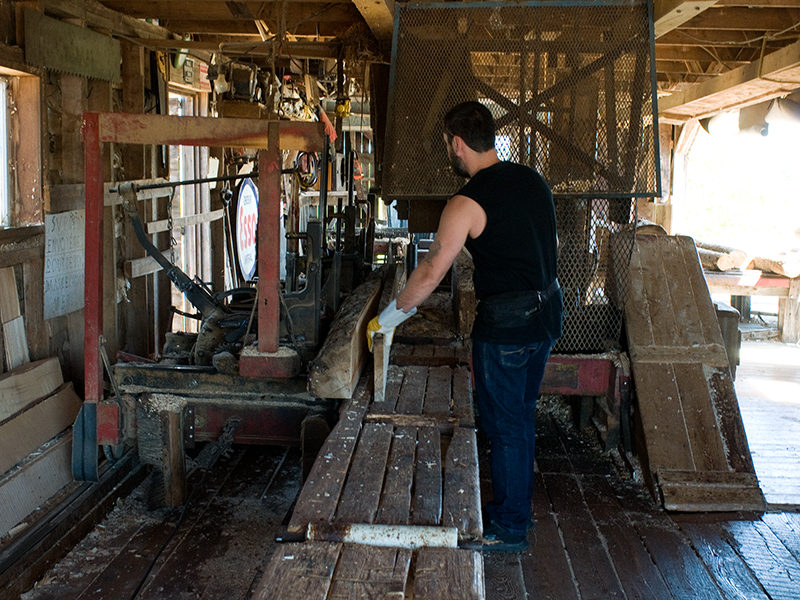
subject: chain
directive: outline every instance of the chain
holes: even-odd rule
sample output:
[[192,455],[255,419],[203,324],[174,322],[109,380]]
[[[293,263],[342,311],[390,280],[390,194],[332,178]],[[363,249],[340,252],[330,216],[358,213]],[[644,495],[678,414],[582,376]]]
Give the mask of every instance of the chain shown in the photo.
[[176,242],[174,237],[173,206],[173,200],[177,188],[173,187],[169,198],[167,210],[168,210],[168,228],[170,244],[169,246],[170,254],[170,262],[175,263],[174,249]]

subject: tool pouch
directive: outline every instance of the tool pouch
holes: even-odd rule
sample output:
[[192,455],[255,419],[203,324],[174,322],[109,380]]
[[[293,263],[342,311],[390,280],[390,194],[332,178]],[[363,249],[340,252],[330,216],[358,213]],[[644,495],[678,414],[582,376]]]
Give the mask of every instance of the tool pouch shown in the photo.
[[554,295],[559,289],[558,281],[554,281],[544,292],[529,290],[501,293],[481,300],[478,306],[478,312],[482,321],[490,327],[502,328],[521,327],[532,323],[548,299]]

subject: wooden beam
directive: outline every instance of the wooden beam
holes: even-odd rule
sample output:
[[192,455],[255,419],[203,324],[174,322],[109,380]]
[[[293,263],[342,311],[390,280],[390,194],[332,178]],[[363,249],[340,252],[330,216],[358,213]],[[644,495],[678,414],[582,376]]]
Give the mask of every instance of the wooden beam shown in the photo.
[[655,0],[654,5],[654,30],[656,39],[674,29],[680,26],[715,4],[717,0]]
[[94,0],[41,0],[40,3],[47,15],[82,19],[89,28],[108,31],[120,35],[143,37],[172,37],[172,33],[168,30],[135,17],[115,11]]
[[[112,113],[99,113],[99,133],[101,142],[113,142],[130,144],[183,145],[264,148],[268,146],[268,131],[271,121],[260,119],[192,117],[179,117],[160,115]],[[281,150],[321,151],[322,146],[323,127],[321,123],[280,121],[279,125],[280,145]]]
[[796,42],[761,59],[682,91],[658,100],[659,119],[663,115],[667,117],[682,118],[693,117],[700,118],[720,112],[754,104],[779,96],[800,87],[800,42]]
[[[228,54],[243,53],[249,56],[274,55],[273,42],[264,42],[258,39],[239,41],[192,41],[152,38],[129,38],[128,41],[153,49],[183,49],[212,52],[220,51]],[[334,59],[338,57],[341,45],[334,42],[286,42],[280,46],[280,56],[290,56],[294,58],[305,58]]]
[[395,0],[353,0],[353,3],[364,18],[377,40],[382,41],[391,41],[393,32],[394,12]]
[[54,357],[23,365],[0,376],[0,421],[4,420],[38,400],[48,396],[64,383],[59,360]]
[[695,16],[688,22],[683,25],[682,29],[691,29],[728,30],[732,31],[743,30],[752,30],[774,32],[782,31],[792,24],[799,21],[800,13],[790,8],[760,8],[754,9],[743,7],[727,7],[721,8],[715,6],[709,10],[701,12]]

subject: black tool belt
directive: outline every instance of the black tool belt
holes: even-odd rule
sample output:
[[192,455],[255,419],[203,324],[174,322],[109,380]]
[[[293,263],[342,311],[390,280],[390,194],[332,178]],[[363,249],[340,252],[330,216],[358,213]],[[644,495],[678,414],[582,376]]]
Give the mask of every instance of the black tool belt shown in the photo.
[[491,296],[480,301],[478,309],[480,317],[485,324],[492,327],[504,328],[519,327],[531,324],[548,300],[558,293],[560,286],[557,279],[543,291],[528,290],[502,293]]

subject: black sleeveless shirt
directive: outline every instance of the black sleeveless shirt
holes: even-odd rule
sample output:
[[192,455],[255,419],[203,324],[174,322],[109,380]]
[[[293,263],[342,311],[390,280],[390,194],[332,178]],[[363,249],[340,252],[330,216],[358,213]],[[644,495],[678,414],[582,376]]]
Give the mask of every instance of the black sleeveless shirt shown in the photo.
[[[487,217],[485,229],[476,239],[468,238],[465,245],[475,264],[474,281],[476,296],[479,301],[495,294],[525,290],[544,291],[556,279],[557,263],[557,245],[555,209],[551,191],[541,175],[531,168],[511,162],[500,162],[478,172],[458,193],[475,201],[483,208]],[[547,301],[532,324],[524,326],[490,327],[482,320],[480,302],[472,334],[474,339],[497,344],[522,344],[558,339],[562,332],[562,299],[560,291]]]

